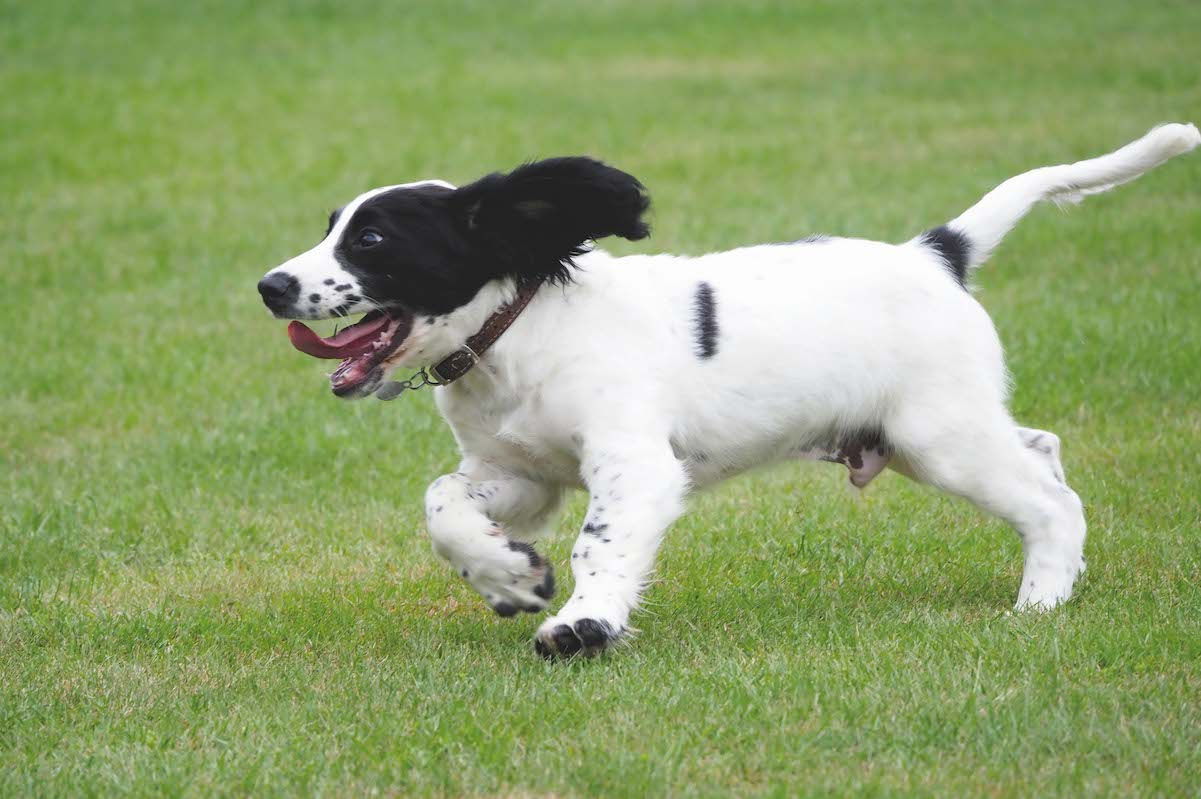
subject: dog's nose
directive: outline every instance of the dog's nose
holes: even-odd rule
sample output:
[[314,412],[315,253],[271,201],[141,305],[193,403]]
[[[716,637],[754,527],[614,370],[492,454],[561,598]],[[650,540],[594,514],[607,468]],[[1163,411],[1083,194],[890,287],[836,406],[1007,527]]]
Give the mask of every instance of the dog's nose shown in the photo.
[[273,272],[264,277],[258,284],[258,290],[266,306],[271,310],[277,312],[285,310],[292,305],[299,296],[300,288],[299,281],[291,275],[283,272]]

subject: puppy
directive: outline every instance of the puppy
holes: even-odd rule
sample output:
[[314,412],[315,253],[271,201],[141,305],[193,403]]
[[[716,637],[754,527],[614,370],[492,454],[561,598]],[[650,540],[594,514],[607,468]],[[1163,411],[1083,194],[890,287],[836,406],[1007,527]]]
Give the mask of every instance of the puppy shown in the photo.
[[[692,257],[661,255],[612,256],[591,245],[603,237],[646,238],[648,195],[635,177],[586,157],[536,161],[458,188],[439,180],[388,186],[364,193],[333,214],[321,243],[269,272],[257,286],[266,305],[279,318],[315,320],[364,313],[362,320],[325,339],[297,320],[288,327],[293,346],[313,356],[340,360],[330,384],[338,397],[391,396],[427,382],[463,453],[459,468],[429,485],[425,511],[434,549],[502,616],[545,610],[554,592],[553,568],[529,543],[550,525],[566,488],[589,491],[589,509],[571,556],[575,592],[535,633],[535,650],[548,657],[598,653],[622,637],[648,580],[661,537],[694,491],[763,463],[798,458],[843,463],[854,486],[863,487],[886,467],[960,497],[1011,524],[1022,539],[1025,560],[1016,608],[1050,609],[1068,599],[1085,565],[1082,503],[1064,480],[1056,435],[1018,426],[1006,409],[1007,375],[995,326],[968,290],[969,279],[1014,225],[1041,199],[1070,203],[1128,181],[1201,142],[1195,126],[1170,123],[1111,154],[1073,164],[1037,169],[1007,180],[958,217],[903,244],[819,236]],[[390,372],[421,367],[415,380],[384,382]]]

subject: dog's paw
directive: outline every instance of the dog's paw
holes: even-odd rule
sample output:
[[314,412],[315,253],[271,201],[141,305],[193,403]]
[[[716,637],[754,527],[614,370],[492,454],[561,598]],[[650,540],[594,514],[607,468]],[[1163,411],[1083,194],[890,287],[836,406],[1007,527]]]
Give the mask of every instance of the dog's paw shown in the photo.
[[624,626],[615,625],[602,619],[586,617],[570,623],[560,617],[556,617],[546,621],[536,633],[534,641],[535,651],[544,658],[550,659],[571,657],[576,655],[595,656],[609,648],[626,633]]
[[439,478],[426,493],[426,519],[432,545],[436,553],[450,562],[461,577],[469,583],[500,616],[509,617],[523,611],[534,613],[544,611],[555,590],[553,567],[528,543],[509,538],[503,526],[483,514],[475,504],[464,500],[464,492],[473,491],[465,476],[456,474]]
[[489,558],[482,558],[473,565],[460,567],[460,574],[484,599],[497,614],[503,617],[512,617],[520,611],[535,613],[544,611],[556,591],[553,566],[538,554],[531,544],[507,539],[502,549]]
[[1028,568],[1024,571],[1023,579],[1015,609],[1020,612],[1033,611],[1049,611],[1066,602],[1072,595],[1075,584],[1084,571],[1086,566],[1083,556],[1076,556],[1065,560],[1063,564],[1042,563],[1036,568]]

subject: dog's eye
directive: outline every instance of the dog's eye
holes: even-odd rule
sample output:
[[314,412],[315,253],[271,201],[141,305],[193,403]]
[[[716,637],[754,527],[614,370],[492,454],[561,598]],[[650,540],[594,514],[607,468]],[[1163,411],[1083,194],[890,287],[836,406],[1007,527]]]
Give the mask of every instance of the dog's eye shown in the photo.
[[364,247],[371,247],[383,242],[383,236],[375,230],[368,229],[363,231],[359,236],[357,240],[357,245]]

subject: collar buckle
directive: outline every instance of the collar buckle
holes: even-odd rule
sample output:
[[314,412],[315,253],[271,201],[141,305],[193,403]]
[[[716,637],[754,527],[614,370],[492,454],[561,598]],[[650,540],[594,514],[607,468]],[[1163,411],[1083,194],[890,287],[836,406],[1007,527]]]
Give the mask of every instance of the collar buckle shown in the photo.
[[[428,367],[427,372],[429,376],[426,380],[428,384],[438,386],[447,384],[455,380],[480,362],[481,356],[467,344],[463,344],[453,353],[442,360],[438,364]],[[439,367],[451,369],[451,374],[444,375],[439,372]]]

